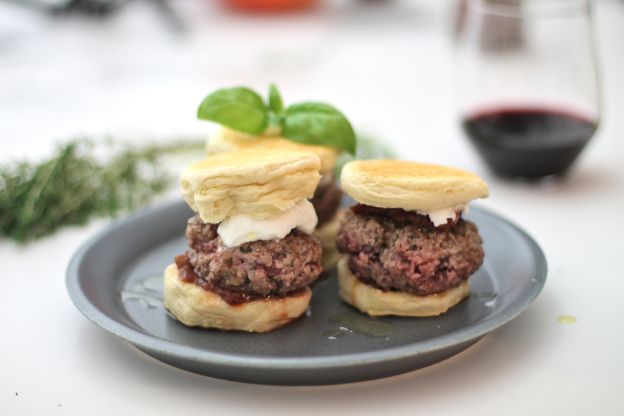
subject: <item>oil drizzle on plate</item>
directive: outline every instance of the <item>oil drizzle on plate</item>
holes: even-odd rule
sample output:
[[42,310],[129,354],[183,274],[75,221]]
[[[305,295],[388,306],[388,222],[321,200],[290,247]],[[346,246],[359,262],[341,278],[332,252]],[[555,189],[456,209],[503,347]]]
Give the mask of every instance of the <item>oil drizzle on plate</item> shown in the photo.
[[493,292],[476,292],[471,294],[471,297],[476,300],[481,301],[482,301],[485,306],[489,308],[493,307],[496,303],[497,293]]
[[162,308],[163,306],[162,288],[163,284],[163,276],[159,274],[152,275],[149,275],[141,279],[130,289],[121,290],[121,298],[124,303],[128,301],[138,301],[146,308]]
[[562,324],[573,324],[577,322],[577,318],[573,316],[569,315],[562,315],[557,318],[557,321]]
[[328,317],[328,323],[334,328],[323,332],[323,335],[329,339],[334,340],[349,334],[355,334],[371,338],[383,338],[389,341],[389,336],[392,332],[393,328],[392,324],[385,322],[353,312],[343,312]]
[[331,330],[324,331],[322,335],[327,338],[331,340],[335,340],[335,339],[343,337],[349,333],[348,330],[334,329],[329,329]]

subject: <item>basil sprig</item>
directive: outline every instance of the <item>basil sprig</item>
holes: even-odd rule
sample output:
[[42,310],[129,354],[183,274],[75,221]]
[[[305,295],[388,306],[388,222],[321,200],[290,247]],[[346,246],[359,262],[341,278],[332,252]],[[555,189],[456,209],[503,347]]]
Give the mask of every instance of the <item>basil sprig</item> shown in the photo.
[[268,102],[270,110],[274,113],[278,115],[282,115],[284,111],[283,102],[281,95],[276,85],[272,84],[269,87],[269,91]]
[[205,97],[198,110],[198,118],[217,122],[223,125],[242,132],[253,134],[260,134],[267,128],[268,124],[267,110],[262,99],[257,93],[250,89],[245,87],[228,88],[220,89]]
[[269,89],[268,98],[266,102],[254,91],[245,87],[237,87],[220,89],[212,93],[205,98],[198,109],[198,119],[213,121],[235,130],[251,134],[261,134],[270,126],[278,127],[281,131],[282,136],[293,141],[306,144],[329,146],[355,155],[356,150],[356,136],[350,123],[344,115],[334,107],[326,103],[306,102],[291,105],[285,109],[281,95],[277,87],[271,83]]

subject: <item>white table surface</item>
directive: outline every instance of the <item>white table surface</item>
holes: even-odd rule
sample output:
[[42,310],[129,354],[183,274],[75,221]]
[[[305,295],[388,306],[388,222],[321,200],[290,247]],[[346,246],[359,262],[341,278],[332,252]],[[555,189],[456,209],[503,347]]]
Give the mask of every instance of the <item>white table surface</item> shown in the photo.
[[[206,93],[222,85],[245,84],[263,89],[269,81],[278,81],[288,103],[304,99],[328,100],[346,112],[358,128],[387,139],[406,158],[460,166],[482,174],[490,184],[492,196],[481,204],[505,215],[526,229],[541,244],[549,263],[549,275],[543,292],[524,314],[459,355],[424,369],[381,380],[327,387],[272,387],[223,381],[188,373],[160,363],[91,323],[76,310],[65,291],[65,269],[71,255],[85,240],[110,222],[98,219],[85,227],[73,227],[23,247],[1,239],[2,297],[0,304],[0,415],[217,414],[365,414],[410,415],[483,414],[624,415],[624,316],[621,305],[624,294],[622,206],[624,197],[624,4],[615,0],[598,2],[596,22],[604,91],[604,111],[601,129],[566,180],[540,186],[496,180],[484,167],[462,137],[453,111],[449,1],[394,2],[389,9],[355,7],[348,1],[335,1],[334,5],[309,14],[287,17],[232,16],[204,0],[175,2],[191,29],[185,38],[168,32],[153,9],[144,2],[135,2],[113,18],[103,22],[71,18],[51,20],[3,2],[0,6],[0,163],[18,157],[36,158],[50,152],[55,140],[82,133],[164,137],[176,133],[205,133],[206,125],[194,119],[197,104]],[[560,324],[558,316],[574,315],[576,324]]]

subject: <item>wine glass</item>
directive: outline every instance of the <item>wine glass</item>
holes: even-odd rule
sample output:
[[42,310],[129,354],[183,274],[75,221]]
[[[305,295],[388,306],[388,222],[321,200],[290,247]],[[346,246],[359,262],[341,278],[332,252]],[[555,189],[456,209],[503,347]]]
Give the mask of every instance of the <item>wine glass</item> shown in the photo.
[[470,141],[489,167],[500,176],[534,178],[565,174],[597,130],[600,115],[599,90],[590,6],[589,0],[464,0],[460,2],[456,41],[458,104],[463,129]]

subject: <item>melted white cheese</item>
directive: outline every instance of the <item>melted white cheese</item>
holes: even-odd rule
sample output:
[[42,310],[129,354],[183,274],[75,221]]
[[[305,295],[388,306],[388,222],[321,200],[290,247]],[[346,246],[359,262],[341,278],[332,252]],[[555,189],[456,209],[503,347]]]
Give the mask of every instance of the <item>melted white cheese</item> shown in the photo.
[[227,218],[221,222],[217,229],[217,232],[226,246],[230,247],[237,246],[244,243],[259,240],[283,239],[292,229],[296,228],[305,233],[310,234],[314,229],[318,221],[314,208],[310,201],[306,199],[297,203],[291,208],[277,216],[264,219],[257,219],[244,215],[235,215]]
[[468,207],[465,205],[458,205],[453,207],[443,208],[428,212],[424,211],[416,210],[418,214],[430,216],[429,217],[431,221],[436,227],[446,224],[448,219],[454,220],[456,217],[456,212],[460,211],[464,214],[468,212]]

